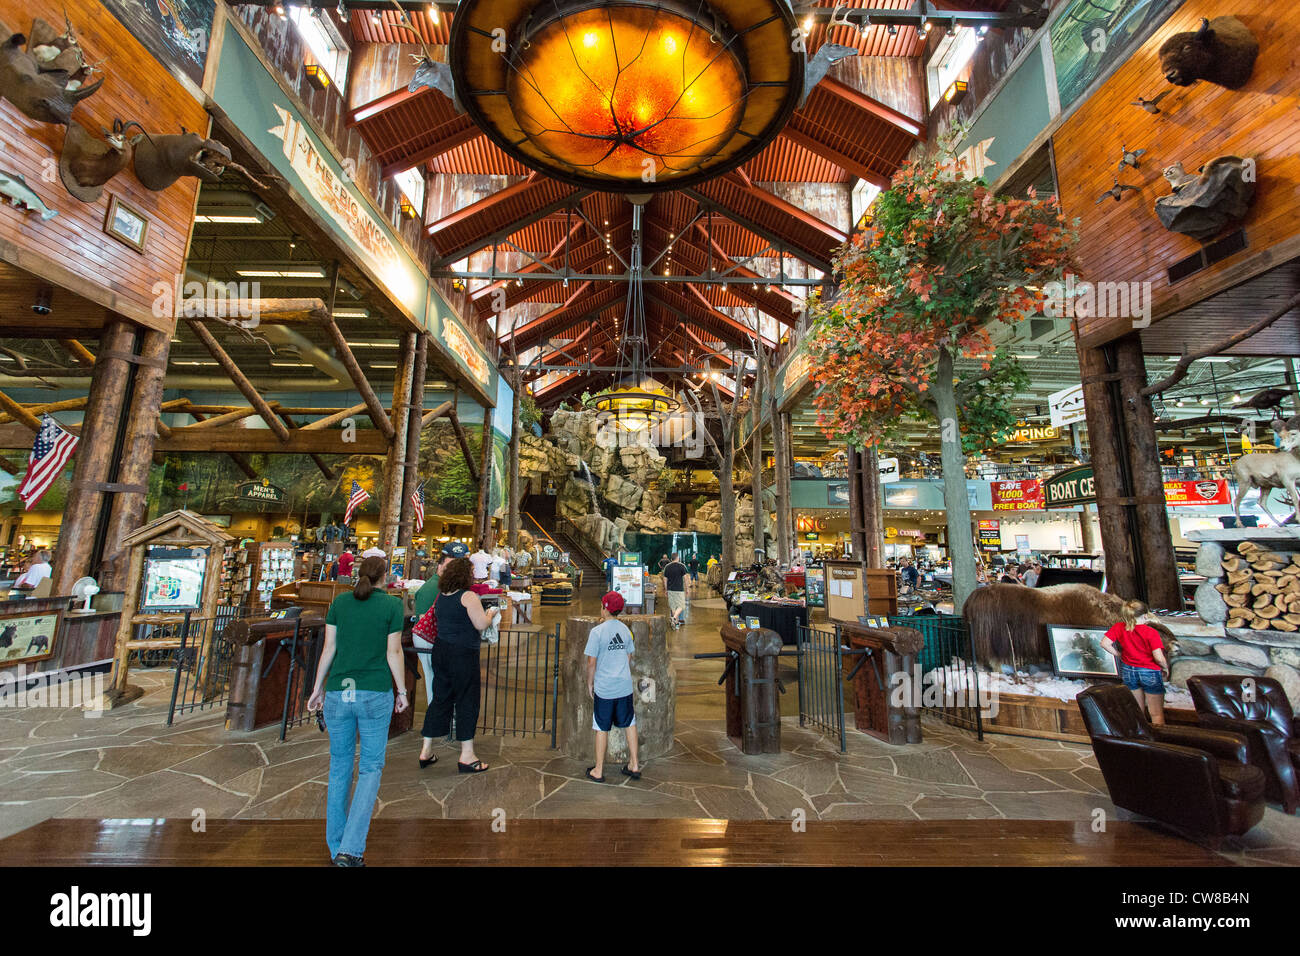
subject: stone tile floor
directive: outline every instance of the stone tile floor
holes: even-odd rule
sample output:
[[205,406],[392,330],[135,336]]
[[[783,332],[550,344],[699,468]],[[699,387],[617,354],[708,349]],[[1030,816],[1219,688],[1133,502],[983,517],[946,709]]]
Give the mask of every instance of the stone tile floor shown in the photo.
[[[782,754],[745,757],[728,741],[721,720],[681,718],[670,753],[647,764],[639,782],[609,770],[605,786],[584,780],[584,763],[550,750],[546,739],[482,737],[477,752],[494,767],[480,776],[455,773],[453,745],[439,743],[440,763],[422,772],[417,766],[418,735],[411,732],[391,742],[376,816],[488,819],[498,807],[510,818],[697,817],[736,819],[790,819],[797,809],[809,820],[990,818],[1072,820],[1088,826],[1099,809],[1110,819],[1133,819],[1112,805],[1088,747],[992,734],[983,741],[927,719],[924,744],[899,749],[850,730],[847,753],[793,718],[784,719]],[[74,709],[16,709],[0,711],[0,836],[7,836],[47,818],[191,818],[198,809],[213,818],[323,818],[325,806],[328,740],[313,724],[291,730],[285,743],[278,741],[278,727],[234,735],[223,730],[224,710],[193,714],[164,726],[171,672],[141,671],[132,679],[146,688],[146,696],[128,706],[94,718]],[[1223,849],[1231,859],[1256,864],[1300,865],[1300,820],[1270,808],[1258,828]]]

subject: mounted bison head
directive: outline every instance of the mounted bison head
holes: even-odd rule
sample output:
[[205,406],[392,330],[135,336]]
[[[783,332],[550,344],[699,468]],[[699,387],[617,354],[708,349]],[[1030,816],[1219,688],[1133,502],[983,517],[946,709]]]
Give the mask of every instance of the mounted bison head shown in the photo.
[[1162,70],[1168,82],[1180,86],[1189,86],[1201,79],[1231,89],[1238,89],[1246,83],[1252,72],[1259,50],[1259,44],[1246,26],[1234,16],[1223,16],[1210,20],[1203,17],[1198,30],[1176,34],[1168,39],[1160,48],[1159,55]]

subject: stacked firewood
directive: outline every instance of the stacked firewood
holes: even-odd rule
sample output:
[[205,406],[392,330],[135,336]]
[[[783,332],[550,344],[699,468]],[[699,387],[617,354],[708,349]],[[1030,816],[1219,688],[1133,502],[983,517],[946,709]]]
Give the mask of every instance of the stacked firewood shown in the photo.
[[1300,553],[1273,553],[1253,542],[1245,541],[1238,544],[1238,553],[1226,555],[1222,560],[1226,580],[1214,586],[1223,596],[1228,608],[1227,627],[1234,628],[1269,629],[1290,632],[1300,630]]

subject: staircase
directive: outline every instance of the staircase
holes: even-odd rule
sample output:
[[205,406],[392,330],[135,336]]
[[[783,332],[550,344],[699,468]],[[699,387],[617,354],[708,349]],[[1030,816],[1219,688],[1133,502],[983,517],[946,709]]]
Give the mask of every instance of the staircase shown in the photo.
[[558,529],[551,533],[552,540],[564,551],[568,552],[572,563],[582,569],[584,584],[603,584],[605,577],[604,568],[594,560],[596,551],[593,546],[579,540],[577,534]]

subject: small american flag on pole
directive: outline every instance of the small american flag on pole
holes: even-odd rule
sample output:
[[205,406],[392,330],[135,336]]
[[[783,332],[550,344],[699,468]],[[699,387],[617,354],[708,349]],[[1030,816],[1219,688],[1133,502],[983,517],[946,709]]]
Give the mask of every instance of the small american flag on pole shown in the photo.
[[59,476],[79,443],[79,439],[61,428],[48,413],[41,416],[41,426],[29,458],[28,469],[17,491],[27,511],[34,507],[51,485]]
[[423,486],[417,486],[416,490],[411,494],[411,499],[414,510],[414,530],[418,533],[422,531],[424,525],[425,513],[425,499]]
[[344,521],[345,525],[350,524],[355,509],[370,498],[369,493],[364,490],[355,479],[352,483],[351,492],[346,509]]

